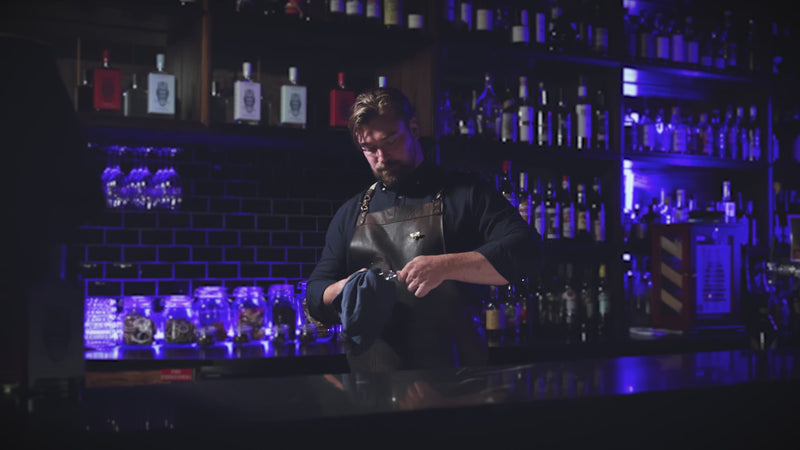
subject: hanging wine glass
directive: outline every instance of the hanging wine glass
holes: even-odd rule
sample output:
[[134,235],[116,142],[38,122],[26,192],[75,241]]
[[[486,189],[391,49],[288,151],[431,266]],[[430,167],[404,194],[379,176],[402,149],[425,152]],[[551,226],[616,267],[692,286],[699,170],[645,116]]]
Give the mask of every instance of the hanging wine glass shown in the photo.
[[126,176],[122,170],[120,162],[122,155],[126,150],[125,146],[113,145],[106,148],[107,154],[107,163],[101,175],[102,184],[106,207],[114,209],[124,207],[126,203],[126,198],[124,194]]
[[163,178],[162,183],[164,187],[165,200],[163,204],[165,208],[172,210],[178,209],[182,201],[182,181],[174,166],[174,159],[181,149],[175,148],[166,148],[166,152],[168,159],[167,166],[163,173]]

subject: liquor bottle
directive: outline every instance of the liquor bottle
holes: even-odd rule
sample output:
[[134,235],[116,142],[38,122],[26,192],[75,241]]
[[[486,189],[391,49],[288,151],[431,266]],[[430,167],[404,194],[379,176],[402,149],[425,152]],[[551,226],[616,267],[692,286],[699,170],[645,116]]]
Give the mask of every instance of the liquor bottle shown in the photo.
[[695,66],[700,65],[700,50],[701,40],[699,35],[696,31],[694,25],[694,20],[692,16],[687,16],[684,21],[684,36],[686,52],[686,61],[687,63]]
[[439,107],[437,117],[438,127],[437,131],[439,136],[449,136],[457,134],[457,126],[455,114],[450,99],[450,92],[446,90],[443,95],[444,97]]
[[724,39],[723,32],[721,29],[713,29],[711,32],[711,37],[713,56],[713,68],[719,70],[724,70],[727,66],[726,43]]
[[96,111],[113,112],[119,112],[121,109],[121,91],[120,70],[110,66],[110,51],[105,48],[102,52],[102,66],[93,70],[93,107]]
[[738,106],[736,110],[737,116],[736,121],[739,135],[737,139],[738,148],[737,151],[737,156],[741,159],[746,161],[749,160],[751,151],[750,148],[749,134],[748,130],[749,126],[747,117],[745,119],[744,106]]
[[729,108],[726,112],[724,117],[722,117],[717,109],[712,112],[712,127],[715,131],[714,135],[716,156],[723,158],[729,157],[731,150],[728,145],[728,127],[732,122],[732,112],[730,105]]
[[473,0],[461,0],[458,7],[457,14],[457,29],[461,31],[472,31],[474,27],[473,20]]
[[674,211],[674,223],[683,223],[688,221],[689,217],[689,211],[686,202],[685,189],[676,189],[676,201]]
[[732,159],[739,159],[741,155],[741,150],[739,140],[741,119],[743,115],[743,108],[739,107],[734,109],[733,105],[729,105],[726,114],[726,134],[725,138],[727,143],[726,146],[728,152],[726,156]]
[[653,60],[656,56],[656,52],[655,29],[651,20],[651,16],[646,10],[640,14],[640,19],[638,29],[638,57],[645,60]]
[[509,202],[512,206],[517,207],[517,195],[513,184],[511,181],[511,160],[503,160],[501,174],[498,174],[497,183],[497,188],[501,193]]
[[132,73],[131,86],[123,92],[122,96],[123,102],[123,115],[126,117],[142,117],[146,116],[147,110],[147,92],[138,85],[138,77],[136,73]]
[[543,82],[540,82],[538,86],[537,107],[535,112],[536,116],[536,142],[538,147],[551,147],[553,144],[552,112],[548,97],[548,93]]
[[560,198],[559,202],[561,211],[561,237],[567,239],[574,239],[576,230],[575,219],[575,205],[572,192],[569,175],[562,175],[561,188],[559,192]]
[[531,214],[532,210],[531,206],[532,198],[529,189],[529,176],[527,172],[520,171],[519,176],[519,183],[517,191],[517,205],[518,211],[523,219],[530,225],[531,223]]
[[696,125],[694,134],[696,143],[696,147],[698,154],[710,156],[714,154],[714,142],[712,126],[708,119],[708,113],[700,113],[698,124]]
[[587,150],[591,149],[592,143],[592,123],[594,119],[592,112],[592,106],[588,96],[588,90],[585,78],[582,74],[579,78],[577,90],[577,98],[575,108],[576,132],[576,146],[578,150]]
[[471,92],[471,99],[469,102],[465,102],[464,108],[464,116],[458,120],[458,131],[460,135],[470,137],[476,136],[477,132],[477,95],[478,97],[477,91],[473,89]]
[[348,23],[354,25],[360,25],[365,21],[364,0],[346,0],[345,5],[345,15]]
[[640,143],[639,144],[639,148],[644,152],[650,152],[655,150],[657,137],[655,124],[650,115],[649,109],[645,109],[639,120],[638,133]]
[[736,203],[733,201],[730,181],[726,180],[722,182],[722,195],[719,210],[724,213],[724,223],[735,223],[737,215],[736,208]]
[[504,97],[502,103],[500,135],[501,142],[506,143],[516,143],[519,139],[519,111],[517,101],[511,90],[510,86],[507,86],[504,93]]
[[284,127],[299,128],[305,128],[307,121],[307,87],[298,83],[298,68],[294,66],[290,66],[288,72],[288,84],[285,84],[280,87],[280,125]]
[[591,15],[592,10],[589,4],[589,0],[574,0],[568,4],[567,13],[573,16],[577,32],[577,37],[574,48],[578,52],[584,54],[588,52],[592,47],[593,25]]
[[224,94],[217,80],[213,80],[211,87],[210,112],[211,123],[228,123],[233,122],[233,111],[232,98],[229,96]]
[[606,56],[609,51],[609,36],[610,24],[608,19],[608,15],[604,12],[602,1],[593,0],[592,3],[591,25],[592,31],[590,46],[593,52],[602,56]]
[[743,46],[743,52],[742,50],[744,69],[751,73],[761,73],[761,59],[760,50],[758,29],[756,20],[752,17],[747,20],[747,30],[746,39]]
[[594,340],[597,331],[596,316],[596,297],[592,275],[591,266],[587,266],[584,270],[578,295],[579,315],[579,342],[584,343]]
[[406,18],[407,28],[411,30],[421,30],[425,29],[425,8],[428,3],[427,1],[417,0],[405,0],[406,9]]
[[600,340],[605,341],[611,340],[613,336],[612,313],[612,304],[609,291],[607,286],[606,273],[606,264],[600,264],[598,270],[598,277],[596,285],[596,291],[598,315],[597,319],[597,336]]
[[670,147],[670,151],[674,153],[684,154],[687,153],[688,139],[689,132],[687,124],[683,121],[679,106],[673,106],[671,114],[670,125],[669,123],[671,138]]
[[532,21],[531,30],[533,33],[532,43],[539,49],[545,49],[548,41],[548,23],[547,18],[548,14],[546,8],[541,1],[534,3],[534,7],[530,18]]
[[350,110],[355,100],[354,91],[350,90],[346,85],[346,77],[345,73],[341,71],[337,73],[337,86],[329,91],[329,127],[339,129],[347,128],[349,120]]
[[548,50],[555,52],[569,52],[574,50],[578,37],[577,25],[571,21],[565,14],[559,2],[553,2],[550,11],[550,21],[548,33]]
[[589,242],[593,241],[593,237],[591,227],[592,221],[587,201],[586,185],[582,183],[578,183],[576,186],[576,200],[574,208],[576,229],[575,230],[575,239],[584,242]]
[[519,46],[528,46],[530,42],[529,10],[521,7],[514,8],[513,23],[511,30],[511,44]]
[[544,200],[545,220],[545,230],[544,237],[549,240],[561,238],[561,205],[557,198],[557,193],[554,181],[552,179],[548,179],[546,183]]
[[527,318],[529,326],[529,332],[531,341],[537,340],[543,337],[544,333],[543,324],[546,319],[546,312],[545,295],[546,289],[544,281],[544,273],[538,274],[533,282],[528,284],[530,290],[528,312]]
[[757,220],[754,214],[754,204],[752,200],[749,200],[745,207],[745,218],[748,228],[748,244],[754,246],[758,246],[757,224]]
[[160,53],[156,55],[156,72],[149,73],[147,86],[148,94],[148,101],[147,114],[155,114],[172,118],[175,118],[176,102],[175,75],[165,71],[165,54]]
[[518,339],[520,344],[525,344],[530,343],[533,338],[533,326],[538,323],[538,306],[535,300],[535,295],[528,276],[523,275],[519,280],[515,288],[515,293],[517,297],[517,302],[519,306],[518,327]]
[[598,90],[596,93],[594,108],[593,127],[594,141],[593,145],[596,150],[606,151],[610,149],[610,115],[606,103],[604,90]]
[[488,72],[484,76],[484,88],[477,99],[476,104],[477,113],[476,128],[477,134],[482,137],[491,140],[496,140],[498,137],[497,122],[500,115],[500,105],[493,88],[492,77]]
[[606,220],[605,203],[602,195],[601,182],[600,177],[594,177],[593,180],[591,190],[587,195],[588,206],[591,223],[590,228],[593,242],[605,242],[606,238]]
[[404,25],[404,21],[403,0],[383,0],[383,23],[385,28],[390,29],[401,29]]
[[757,161],[761,159],[762,151],[760,137],[760,131],[757,114],[757,105],[751,105],[749,112],[749,122],[747,127],[748,133],[749,151],[748,160],[751,161]]
[[714,68],[714,54],[715,36],[710,32],[704,32],[701,36],[697,37],[700,39],[700,65],[704,68]]
[[325,0],[326,4],[325,21],[331,24],[338,25],[344,25],[347,21],[348,18],[346,14],[345,5],[345,0]]
[[738,67],[738,47],[736,31],[734,24],[733,11],[727,8],[723,13],[723,27],[720,38],[723,48],[725,63],[725,67],[723,68],[734,70]]
[[563,284],[560,292],[561,302],[561,309],[563,312],[563,328],[562,335],[568,344],[578,342],[580,330],[580,321],[578,306],[578,297],[573,285],[573,267],[572,263],[565,263],[564,267],[562,280]]
[[[662,152],[667,151],[667,145],[665,145],[665,132],[664,113],[663,108],[659,108],[655,116],[654,121],[653,127],[655,131],[655,137],[653,151]],[[669,142],[668,138],[666,142]]]
[[85,69],[81,71],[82,76],[80,84],[76,86],[75,93],[76,98],[75,103],[76,111],[83,112],[89,112],[94,111],[93,104],[93,87],[90,81],[91,75],[91,70]]
[[670,51],[671,36],[667,27],[667,20],[664,14],[660,11],[655,14],[654,21],[655,45],[655,55],[656,59],[663,62],[671,60],[671,49]]
[[626,9],[623,18],[623,31],[626,41],[627,54],[625,56],[631,59],[636,59],[638,56],[638,48],[640,17],[637,15],[631,14],[629,10]]
[[534,125],[535,121],[535,116],[534,107],[529,95],[526,76],[520,76],[519,81],[518,104],[517,117],[519,133],[519,141],[528,144],[533,144],[535,139]]
[[536,177],[530,185],[530,192],[531,190],[530,200],[531,204],[530,209],[531,218],[530,223],[536,231],[540,239],[544,238],[546,231],[546,218],[544,200],[540,178]]
[[639,125],[639,115],[631,107],[627,107],[625,114],[623,117],[623,125],[624,129],[623,133],[624,143],[624,147],[623,151],[627,152],[640,151],[640,141],[638,137]]
[[670,20],[668,28],[671,36],[670,47],[671,52],[670,55],[670,60],[675,63],[682,64],[686,62],[686,46],[684,33],[685,31],[684,27],[679,23],[674,20]]
[[505,329],[505,316],[500,299],[498,286],[490,285],[488,295],[483,304],[484,327],[489,346],[499,346],[502,340],[502,336]]
[[261,120],[261,84],[253,80],[252,75],[252,64],[246,61],[242,63],[242,78],[234,82],[234,90],[233,119],[234,123],[252,125],[259,125]]
[[488,34],[494,30],[494,24],[495,20],[494,15],[494,9],[491,0],[475,0],[475,31]]
[[569,148],[573,145],[572,136],[572,113],[567,104],[566,94],[563,87],[559,87],[555,115],[555,146],[562,148]]
[[370,28],[376,29],[382,27],[383,25],[382,4],[382,0],[366,0],[365,11],[365,20],[367,24]]
[[505,326],[503,332],[503,343],[510,344],[518,343],[520,331],[520,313],[521,307],[517,293],[515,284],[511,283],[506,285],[505,293],[502,300],[502,305],[505,316]]

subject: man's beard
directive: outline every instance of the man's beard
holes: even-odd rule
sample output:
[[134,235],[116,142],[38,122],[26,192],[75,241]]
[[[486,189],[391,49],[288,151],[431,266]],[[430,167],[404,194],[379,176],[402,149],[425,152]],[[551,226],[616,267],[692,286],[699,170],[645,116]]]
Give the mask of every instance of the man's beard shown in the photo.
[[388,188],[393,188],[397,186],[407,179],[414,170],[414,165],[405,161],[392,161],[387,165],[385,164],[375,169],[373,172],[377,180],[381,182]]

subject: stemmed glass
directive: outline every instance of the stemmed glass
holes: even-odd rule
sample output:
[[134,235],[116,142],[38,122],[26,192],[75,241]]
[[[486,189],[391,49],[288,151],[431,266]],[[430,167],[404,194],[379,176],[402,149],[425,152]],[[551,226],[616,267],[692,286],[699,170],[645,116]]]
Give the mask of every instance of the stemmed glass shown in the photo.
[[106,148],[108,156],[106,166],[101,174],[101,178],[106,207],[111,208],[119,208],[124,207],[127,203],[127,199],[125,193],[126,181],[126,177],[121,168],[120,161],[124,152],[128,150],[123,146],[113,145]]
[[181,178],[174,167],[174,160],[177,154],[180,150],[177,148],[167,148],[164,149],[168,156],[168,164],[163,173],[163,178],[161,182],[164,186],[165,196],[165,202],[163,203],[167,209],[174,210],[178,209],[182,201],[182,183]]
[[134,164],[125,181],[128,202],[136,209],[150,209],[151,205],[147,191],[152,175],[146,163],[146,159],[153,148],[147,147],[141,147],[135,149],[137,161]]

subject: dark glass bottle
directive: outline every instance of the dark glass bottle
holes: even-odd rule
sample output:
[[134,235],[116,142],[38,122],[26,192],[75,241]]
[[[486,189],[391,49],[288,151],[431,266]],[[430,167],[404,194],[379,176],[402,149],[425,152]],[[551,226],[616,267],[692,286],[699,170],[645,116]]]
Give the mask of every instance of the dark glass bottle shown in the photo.
[[506,287],[502,304],[505,317],[505,326],[503,334],[503,343],[508,345],[518,344],[520,329],[519,323],[520,311],[521,307],[518,296],[516,292],[516,285],[510,282]]
[[563,87],[559,87],[555,115],[555,146],[562,148],[569,148],[573,146],[572,133],[572,112],[568,106],[568,102],[565,91]]
[[517,113],[518,117],[519,141],[528,144],[533,144],[535,140],[535,110],[532,100],[529,95],[526,76],[519,76],[518,106]]
[[538,86],[537,105],[535,112],[536,118],[536,142],[538,147],[549,147],[553,146],[553,138],[552,111],[548,96],[548,92],[543,82],[540,82]]
[[498,286],[493,285],[489,286],[488,294],[483,303],[483,307],[484,327],[489,347],[495,347],[500,345],[502,341],[502,337],[505,327],[505,316],[500,299],[499,290]]
[[587,198],[586,186],[582,183],[577,183],[576,188],[575,217],[576,230],[575,228],[575,239],[584,242],[589,242],[593,241],[591,228],[592,224],[589,207],[587,203]]
[[606,100],[604,90],[597,90],[593,110],[594,113],[592,130],[594,138],[593,146],[596,150],[607,151],[610,149],[610,116]]
[[559,2],[553,2],[550,11],[550,19],[548,37],[548,50],[555,52],[570,52],[575,50],[576,43],[578,39],[578,32],[576,23],[572,22],[569,17],[565,14],[564,10]]
[[500,126],[500,140],[504,143],[516,143],[519,139],[519,108],[517,99],[513,93],[510,86],[507,86],[504,92],[502,103]]
[[523,219],[530,225],[531,224],[532,200],[531,194],[529,190],[529,177],[527,172],[520,171],[519,176],[519,182],[517,192],[517,205],[518,211]]
[[598,277],[596,285],[597,311],[597,329],[596,336],[602,341],[608,341],[613,339],[612,303],[607,283],[606,264],[600,264],[598,268]]
[[89,112],[93,111],[93,87],[91,83],[91,72],[89,69],[85,69],[81,71],[82,73],[82,78],[80,83],[76,88],[76,110],[80,112]]
[[555,183],[551,178],[546,183],[544,200],[545,218],[545,239],[559,239],[561,236],[561,209],[559,201],[557,200]]
[[532,183],[529,184],[531,193],[530,198],[531,205],[530,208],[530,223],[539,235],[540,240],[545,236],[546,228],[546,220],[544,200],[542,190],[541,180],[539,177],[535,177]]
[[517,198],[516,191],[512,182],[511,181],[511,160],[504,160],[502,164],[502,173],[498,175],[497,188],[509,202],[512,206],[517,207]]
[[578,296],[579,296],[579,307],[580,311],[579,318],[579,342],[583,343],[595,340],[597,329],[596,297],[594,284],[594,280],[592,274],[591,265],[587,265],[584,269]]
[[575,217],[575,204],[572,192],[570,177],[569,175],[562,175],[561,186],[559,193],[559,200],[561,212],[561,237],[565,239],[574,239],[576,230]]
[[606,221],[605,202],[602,195],[601,182],[599,177],[594,177],[591,190],[587,195],[589,214],[591,225],[590,224],[592,239],[595,242],[605,242],[606,238]]
[[123,92],[122,96],[123,102],[123,115],[126,117],[144,117],[147,113],[147,92],[138,84],[138,77],[136,73],[132,74],[131,86]]
[[580,320],[578,302],[578,296],[573,284],[573,263],[565,263],[563,272],[562,287],[560,292],[563,323],[561,334],[567,343],[575,343],[579,341],[580,331]]
[[588,150],[592,148],[593,133],[592,128],[594,117],[592,111],[592,105],[589,99],[587,83],[585,78],[582,74],[579,78],[577,89],[577,97],[575,107],[576,135],[576,146],[578,150]]

